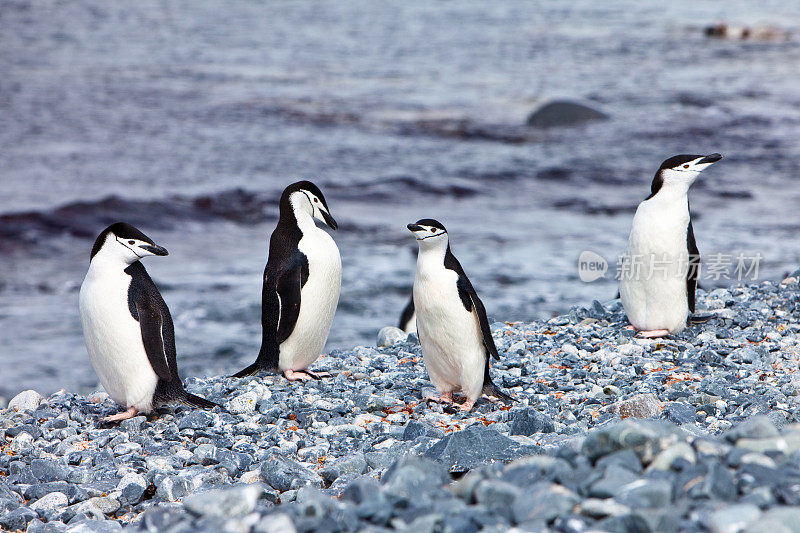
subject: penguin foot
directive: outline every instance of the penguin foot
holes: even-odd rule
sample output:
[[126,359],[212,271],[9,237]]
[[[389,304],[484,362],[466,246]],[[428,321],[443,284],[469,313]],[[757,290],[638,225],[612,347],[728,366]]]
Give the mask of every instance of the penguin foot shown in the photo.
[[285,370],[283,374],[285,378],[291,381],[307,381],[312,379],[319,380],[326,377],[330,377],[332,375],[328,372],[318,372],[316,373],[306,369],[297,371],[293,370]]
[[466,400],[461,404],[457,404],[458,409],[462,411],[467,412],[471,411],[475,403],[475,402],[470,400]]
[[453,402],[452,392],[442,393],[441,396],[427,396],[422,400],[428,402],[432,402],[446,404],[452,404]]
[[286,379],[290,381],[308,381],[312,379],[316,379],[312,374],[307,371],[303,370],[299,371],[290,370],[286,370],[282,373]]
[[625,326],[624,329],[630,331],[634,331],[637,329],[632,325],[627,325],[629,326]]
[[121,421],[132,418],[136,416],[139,412],[136,407],[129,407],[126,411],[113,415],[108,416],[100,420],[104,423]]
[[659,338],[667,336],[670,334],[669,330],[663,329],[658,329],[660,330],[641,331],[637,334],[641,338]]

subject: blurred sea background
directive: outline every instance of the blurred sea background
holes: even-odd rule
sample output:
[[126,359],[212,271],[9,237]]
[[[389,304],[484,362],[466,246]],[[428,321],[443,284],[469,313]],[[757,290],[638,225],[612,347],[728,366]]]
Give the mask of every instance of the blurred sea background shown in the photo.
[[[678,153],[723,153],[724,159],[702,174],[690,193],[701,254],[761,254],[759,279],[776,279],[800,265],[800,9],[795,2],[750,0],[643,2],[637,0],[548,2],[513,1],[299,2],[138,1],[134,2],[1,0],[0,5],[0,396],[9,397],[22,389],[90,391],[98,386],[83,344],[76,299],[95,235],[114,220],[130,221],[170,251],[169,257],[147,259],[145,265],[163,292],[175,320],[179,364],[183,376],[230,373],[253,361],[259,347],[261,278],[281,190],[296,179],[311,179],[321,187],[341,228],[334,234],[345,266],[341,299],[327,349],[372,343],[380,326],[395,325],[410,293],[416,245],[404,225],[423,217],[439,218],[449,229],[452,245],[495,321],[546,318],[615,295],[614,262],[625,246],[632,216],[662,159]],[[545,102],[572,98],[610,115],[611,120],[574,127],[540,129],[524,126],[527,115]],[[702,28],[721,22],[750,27],[769,26],[789,33],[776,39],[708,39]],[[583,250],[596,251],[612,264],[605,277],[591,284],[579,281],[576,260]],[[736,281],[700,280],[706,289]]]

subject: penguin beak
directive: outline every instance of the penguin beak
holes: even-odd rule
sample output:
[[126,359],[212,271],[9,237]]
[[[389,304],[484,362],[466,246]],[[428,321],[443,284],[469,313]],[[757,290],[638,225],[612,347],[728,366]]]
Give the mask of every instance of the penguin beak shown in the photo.
[[407,229],[413,232],[419,231],[423,231],[424,229],[420,226],[416,224],[412,223],[411,223],[407,225]]
[[152,245],[140,245],[140,248],[149,252],[154,255],[159,256],[168,256],[168,251],[163,247],[154,244]]
[[716,162],[722,159],[722,155],[718,153],[714,153],[709,155],[708,155],[696,163],[697,164],[711,164]]
[[319,209],[320,213],[321,213],[325,223],[333,230],[338,230],[338,224],[329,213],[325,210]]

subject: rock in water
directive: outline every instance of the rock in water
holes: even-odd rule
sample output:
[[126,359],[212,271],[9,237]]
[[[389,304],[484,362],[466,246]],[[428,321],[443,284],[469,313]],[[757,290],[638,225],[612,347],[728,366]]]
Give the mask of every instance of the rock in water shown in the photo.
[[574,126],[593,121],[606,120],[611,118],[606,114],[581,104],[575,102],[565,101],[555,101],[544,105],[529,115],[526,122],[528,126],[543,128]]

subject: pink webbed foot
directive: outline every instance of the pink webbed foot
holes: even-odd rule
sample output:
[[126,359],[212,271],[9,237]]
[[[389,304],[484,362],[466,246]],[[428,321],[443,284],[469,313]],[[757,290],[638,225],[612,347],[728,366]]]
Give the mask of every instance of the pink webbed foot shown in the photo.
[[630,331],[634,331],[637,329],[632,325],[627,325],[629,326],[625,326],[624,329]]
[[660,330],[640,331],[638,334],[639,337],[644,338],[659,338],[667,336],[670,334],[669,330],[663,329],[658,329]]
[[441,396],[426,396],[422,401],[428,402],[432,402],[446,404],[452,404],[453,402],[452,392],[448,392],[441,394]]
[[470,400],[466,400],[461,404],[457,404],[458,409],[465,412],[470,412],[473,407],[475,403],[475,402]]
[[127,410],[117,414],[108,416],[102,419],[101,418],[101,422],[116,422],[132,418],[136,416],[139,412],[136,407],[131,407],[127,409]]

